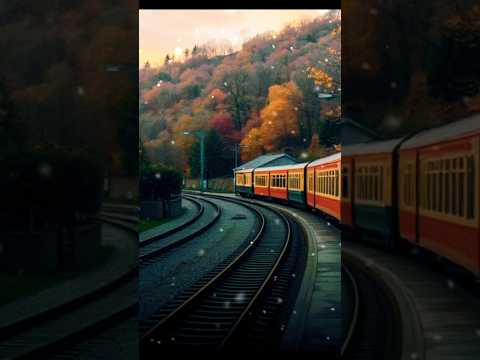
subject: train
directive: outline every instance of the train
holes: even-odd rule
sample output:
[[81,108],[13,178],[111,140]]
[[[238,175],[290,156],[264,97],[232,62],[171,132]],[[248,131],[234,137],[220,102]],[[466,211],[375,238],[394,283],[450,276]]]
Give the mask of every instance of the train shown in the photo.
[[236,193],[265,200],[278,200],[318,211],[336,220],[341,228],[373,241],[378,245],[393,250],[407,246],[423,248],[463,268],[478,277],[480,272],[480,116],[475,116],[435,128],[423,130],[400,138],[342,146],[341,152],[308,162],[286,165],[240,170],[235,172]]

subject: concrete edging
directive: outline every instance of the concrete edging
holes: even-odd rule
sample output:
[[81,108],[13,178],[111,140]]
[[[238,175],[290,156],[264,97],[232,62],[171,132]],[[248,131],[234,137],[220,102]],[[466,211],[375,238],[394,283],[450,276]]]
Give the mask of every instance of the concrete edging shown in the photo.
[[401,360],[421,360],[426,359],[425,343],[423,327],[415,303],[413,296],[398,277],[386,268],[363,257],[348,249],[342,248],[342,256],[345,255],[358,265],[365,269],[366,272],[380,282],[384,287],[394,298],[398,307],[402,321],[401,327],[402,339],[402,343],[401,347],[402,351]]

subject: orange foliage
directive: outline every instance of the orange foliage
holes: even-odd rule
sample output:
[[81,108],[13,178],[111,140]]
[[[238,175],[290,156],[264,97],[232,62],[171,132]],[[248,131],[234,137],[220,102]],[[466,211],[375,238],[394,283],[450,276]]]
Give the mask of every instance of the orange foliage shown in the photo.
[[272,151],[280,148],[285,140],[290,137],[297,137],[299,132],[298,121],[298,113],[295,109],[299,104],[302,96],[300,91],[293,82],[282,85],[274,85],[269,88],[268,105],[260,112],[261,125],[260,130],[263,143],[265,150]]
[[250,160],[262,154],[263,152],[262,134],[260,128],[254,128],[249,131],[247,136],[241,141],[241,159],[245,162]]
[[332,89],[333,85],[333,78],[327,74],[327,73],[320,69],[314,67],[310,67],[306,70],[308,70],[308,76],[314,79],[315,84],[329,90]]

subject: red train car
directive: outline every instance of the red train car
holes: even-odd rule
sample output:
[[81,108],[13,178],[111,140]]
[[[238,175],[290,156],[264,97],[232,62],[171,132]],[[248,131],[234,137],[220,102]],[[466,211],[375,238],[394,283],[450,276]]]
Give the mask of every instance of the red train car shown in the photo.
[[288,200],[287,181],[288,169],[287,171],[288,164],[287,166],[281,166],[265,168],[269,170],[270,182],[270,197],[284,200]]
[[354,194],[353,177],[353,156],[345,155],[342,151],[341,168],[341,223],[348,226],[353,226],[353,198]]
[[340,183],[341,153],[337,153],[314,161],[307,165],[307,204],[312,207],[321,211],[339,220],[341,219],[341,207],[340,198],[341,194]]
[[266,168],[261,168],[254,170],[253,174],[254,184],[254,194],[260,196],[266,197],[270,197],[269,184],[270,183],[269,172]]
[[462,266],[476,274],[480,274],[480,178],[479,174],[480,142],[480,115],[468,119],[420,133],[403,143],[399,151],[399,190],[398,195],[400,236],[415,244],[428,249]]

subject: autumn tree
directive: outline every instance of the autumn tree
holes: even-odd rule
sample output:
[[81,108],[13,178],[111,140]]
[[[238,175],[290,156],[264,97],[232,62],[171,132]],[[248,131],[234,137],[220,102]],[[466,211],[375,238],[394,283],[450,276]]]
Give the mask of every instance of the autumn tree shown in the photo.
[[260,128],[252,128],[243,139],[240,144],[241,156],[242,161],[245,162],[263,154],[265,152],[263,144],[262,132],[261,132]]
[[260,128],[261,133],[261,137],[264,147],[267,151],[271,151],[279,149],[284,146],[295,145],[298,141],[299,130],[298,121],[298,107],[300,104],[302,96],[298,88],[292,81],[283,85],[273,85],[269,90],[268,101],[268,105],[261,111],[260,116],[262,124]]
[[[215,178],[230,173],[233,165],[231,153],[226,150],[224,141],[220,134],[215,129],[211,129],[206,133],[205,140],[205,152],[206,178]],[[190,175],[193,177],[200,177],[200,141],[197,139],[191,148],[189,154]]]
[[239,68],[222,65],[216,73],[216,81],[221,89],[228,94],[227,103],[234,120],[235,127],[238,131],[243,127],[250,111],[252,100],[251,96],[252,82],[252,75],[250,71],[247,67],[243,67]]

